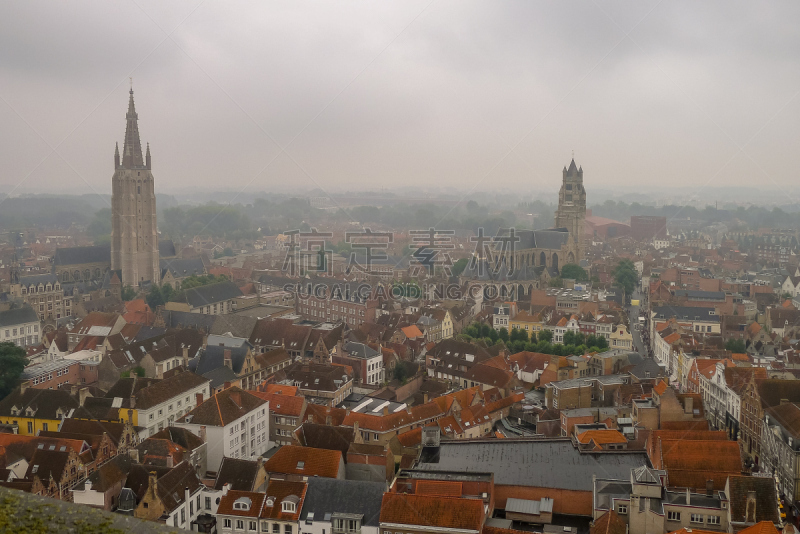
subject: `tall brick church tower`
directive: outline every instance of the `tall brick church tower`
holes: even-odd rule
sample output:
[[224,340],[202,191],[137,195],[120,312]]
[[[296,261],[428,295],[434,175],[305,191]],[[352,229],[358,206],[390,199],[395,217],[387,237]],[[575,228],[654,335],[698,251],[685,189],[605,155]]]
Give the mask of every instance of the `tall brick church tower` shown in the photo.
[[154,180],[151,171],[151,159],[149,145],[143,158],[138,126],[138,117],[134,105],[133,91],[131,88],[126,118],[127,124],[121,160],[118,144],[114,155],[115,171],[112,180],[112,223],[111,246],[111,269],[122,271],[122,285],[136,287],[145,282],[159,283],[160,275]]
[[573,158],[569,168],[564,167],[562,184],[559,194],[559,202],[555,217],[555,228],[566,228],[569,232],[570,237],[568,243],[569,252],[565,263],[579,263],[584,257],[584,227],[586,212],[586,194],[583,184],[583,173],[582,168],[578,168]]

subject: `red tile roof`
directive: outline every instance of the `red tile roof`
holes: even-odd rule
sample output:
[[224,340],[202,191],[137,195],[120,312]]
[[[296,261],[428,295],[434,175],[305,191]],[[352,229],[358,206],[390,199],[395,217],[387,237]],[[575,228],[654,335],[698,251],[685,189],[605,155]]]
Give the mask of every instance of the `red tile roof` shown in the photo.
[[[261,512],[266,495],[263,493],[244,491],[229,490],[227,495],[221,497],[217,512],[217,514],[243,517],[258,518]],[[239,498],[245,498],[250,500],[251,504],[249,510],[235,509],[233,505]]]
[[430,498],[429,496],[421,495],[393,493],[385,493],[382,501],[380,517],[381,524],[426,526],[447,529],[460,529],[466,531],[480,532],[484,522],[483,502],[478,499],[471,499],[447,497]]
[[291,396],[276,394],[265,393],[256,391],[249,391],[247,392],[261,399],[269,402],[269,412],[275,414],[297,417],[301,416],[304,401],[304,397]]
[[284,445],[265,463],[265,468],[268,473],[279,473],[305,476],[310,477],[317,476],[329,478],[337,478],[340,474],[339,469],[343,460],[341,451],[304,447],[293,445]]
[[[261,519],[272,519],[288,521],[297,521],[299,518],[307,488],[307,484],[300,482],[294,482],[279,480],[271,480],[266,491],[266,498],[260,516]],[[296,505],[296,512],[283,512],[281,503],[287,499],[295,501]]]

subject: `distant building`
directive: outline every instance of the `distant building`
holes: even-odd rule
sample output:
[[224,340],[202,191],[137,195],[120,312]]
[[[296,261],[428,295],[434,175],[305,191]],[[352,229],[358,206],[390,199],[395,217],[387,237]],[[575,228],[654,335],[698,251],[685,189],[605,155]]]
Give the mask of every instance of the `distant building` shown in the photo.
[[41,337],[41,331],[39,318],[34,310],[29,306],[25,306],[1,311],[0,312],[0,342],[11,342],[21,347],[39,344]]
[[631,236],[638,241],[651,241],[655,239],[663,240],[667,238],[667,231],[666,226],[667,222],[666,217],[658,216],[632,216],[630,220],[630,226]]
[[114,157],[115,171],[112,181],[112,222],[111,245],[111,269],[122,271],[122,285],[127,286],[139,286],[146,282],[159,283],[160,279],[159,248],[156,217],[156,199],[154,189],[154,180],[151,170],[151,157],[148,143],[146,154],[143,158],[138,126],[138,117],[134,105],[133,92],[131,88],[126,119],[127,123],[122,157],[117,146]]

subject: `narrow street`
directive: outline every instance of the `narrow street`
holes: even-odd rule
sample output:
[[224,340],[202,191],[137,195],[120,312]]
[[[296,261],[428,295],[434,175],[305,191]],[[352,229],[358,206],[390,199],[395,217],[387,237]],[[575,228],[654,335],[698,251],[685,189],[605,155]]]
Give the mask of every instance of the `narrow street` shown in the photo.
[[[633,305],[627,307],[630,329],[633,339],[633,346],[636,351],[643,356],[648,356],[649,353],[643,342],[641,330],[639,330],[640,326],[639,318],[640,306],[631,306]],[[631,300],[639,300],[642,296],[637,288],[632,295]]]

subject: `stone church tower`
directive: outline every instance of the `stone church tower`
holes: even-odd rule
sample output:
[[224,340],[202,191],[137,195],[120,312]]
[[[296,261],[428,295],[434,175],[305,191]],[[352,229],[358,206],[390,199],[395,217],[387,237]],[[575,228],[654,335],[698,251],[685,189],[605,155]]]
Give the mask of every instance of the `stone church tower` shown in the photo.
[[160,273],[154,180],[151,171],[151,159],[149,145],[143,158],[138,126],[138,116],[135,111],[133,93],[131,88],[128,111],[126,117],[127,124],[121,160],[118,144],[114,155],[115,171],[112,180],[112,223],[111,246],[111,268],[122,272],[122,285],[136,287],[145,282],[159,283]]
[[562,185],[559,194],[559,202],[555,217],[555,228],[568,228],[570,237],[567,245],[569,250],[565,263],[579,263],[584,257],[584,227],[586,212],[586,194],[583,184],[583,173],[582,168],[578,168],[573,159],[568,169],[564,167]]

